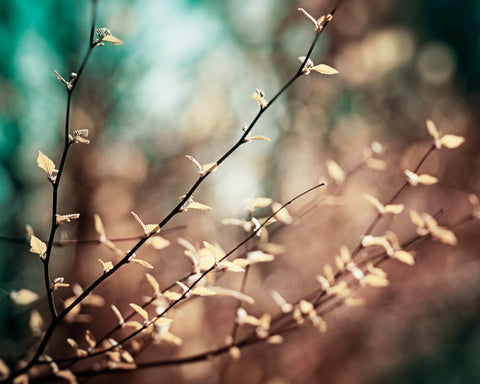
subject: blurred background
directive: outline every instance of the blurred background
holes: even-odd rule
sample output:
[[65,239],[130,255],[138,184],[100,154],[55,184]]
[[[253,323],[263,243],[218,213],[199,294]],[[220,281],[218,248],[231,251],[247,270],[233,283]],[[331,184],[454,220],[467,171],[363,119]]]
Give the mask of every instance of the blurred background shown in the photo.
[[[386,171],[365,170],[352,176],[342,188],[343,205],[316,208],[271,240],[286,245],[286,252],[271,265],[252,269],[247,290],[258,302],[248,310],[255,314],[277,310],[269,294],[273,288],[292,301],[318,287],[314,277],[333,259],[342,243],[353,250],[375,213],[361,195],[365,191],[386,202],[403,183],[403,169],[413,169],[431,144],[424,120],[431,118],[442,132],[463,135],[467,142],[457,150],[435,152],[420,171],[440,177],[439,185],[411,190],[399,199],[408,206],[403,217],[376,230],[379,235],[388,225],[405,240],[415,232],[408,221],[408,207],[431,213],[442,211],[441,222],[453,222],[470,212],[468,193],[480,193],[479,167],[480,3],[476,1],[426,0],[417,3],[394,0],[345,0],[311,56],[315,63],[329,64],[341,72],[334,77],[313,73],[300,79],[272,106],[257,125],[253,134],[268,136],[273,142],[253,142],[240,148],[195,192],[195,199],[214,208],[207,212],[188,212],[174,218],[164,236],[173,244],[160,252],[145,248],[138,255],[157,266],[153,273],[164,287],[188,272],[190,267],[175,239],[182,236],[194,244],[217,241],[227,251],[245,235],[220,223],[226,217],[246,217],[246,202],[256,196],[268,196],[282,203],[327,177],[326,160],[333,159],[347,172],[362,162],[363,150],[376,140],[385,148]],[[94,239],[93,214],[101,215],[109,237],[118,238],[142,234],[130,211],[134,211],[147,223],[159,223],[197,178],[197,171],[185,155],[192,155],[202,163],[214,162],[241,136],[243,123],[251,121],[259,106],[250,96],[257,87],[265,91],[267,101],[295,73],[313,38],[313,25],[296,10],[301,6],[317,17],[330,11],[336,2],[324,0],[205,0],[152,1],[142,0],[99,0],[97,27],[107,27],[125,43],[120,46],[107,45],[95,48],[73,97],[71,130],[89,129],[91,144],[72,146],[60,189],[59,213],[81,213],[80,220],[57,231],[57,239]],[[322,334],[308,326],[288,336],[283,346],[264,345],[247,348],[236,363],[225,357],[199,364],[125,374],[125,382],[247,383],[471,383],[480,381],[480,277],[478,223],[467,223],[456,230],[460,244],[454,248],[430,241],[416,248],[417,260],[415,268],[393,263],[384,265],[392,283],[387,289],[365,289],[366,306],[340,309],[325,317],[329,332]],[[66,92],[53,70],[68,78],[78,67],[88,47],[91,1],[5,0],[0,3],[0,357],[10,363],[24,357],[24,352],[38,340],[29,327],[30,312],[37,307],[49,322],[42,278],[42,264],[23,242],[26,224],[30,224],[39,238],[48,238],[52,189],[36,162],[39,149],[58,164],[62,150]],[[153,346],[140,356],[145,360],[183,356],[220,345],[232,327],[235,303],[231,299],[194,300],[177,312],[174,332],[184,339],[182,347]],[[86,327],[101,336],[115,321],[110,302],[126,313],[129,301],[139,303],[150,291],[141,265],[125,267],[97,290],[108,301],[104,307],[82,309],[96,320],[92,324],[76,323],[60,327],[48,353],[54,356],[70,353],[64,337],[83,337]],[[56,247],[52,257],[52,274],[85,287],[102,273],[98,258],[114,261],[114,255],[99,246]],[[23,288],[39,293],[43,298],[31,306],[15,306],[8,293]],[[291,207],[293,217],[318,196],[318,192]],[[226,273],[218,284],[239,288],[239,278]],[[68,287],[57,294],[57,306],[73,294]],[[125,251],[135,242],[118,244]],[[105,382],[105,376],[91,382]]]

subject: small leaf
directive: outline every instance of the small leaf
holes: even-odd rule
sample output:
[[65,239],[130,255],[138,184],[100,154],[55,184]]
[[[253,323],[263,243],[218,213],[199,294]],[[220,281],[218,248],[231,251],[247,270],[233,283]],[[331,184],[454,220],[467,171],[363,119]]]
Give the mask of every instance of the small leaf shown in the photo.
[[128,304],[146,321],[144,322],[148,322],[148,315],[147,311],[140,306],[136,304],[132,303]]
[[187,204],[187,209],[208,210],[211,210],[212,208],[204,204],[197,202],[193,201],[188,203]]
[[421,184],[426,185],[430,185],[434,184],[438,182],[438,178],[435,177],[430,175],[424,174],[420,174],[422,175],[418,175],[418,183]]
[[171,301],[175,301],[179,300],[182,296],[180,293],[171,291],[167,291],[163,292],[162,296],[166,298]]
[[193,162],[198,169],[200,173],[203,173],[203,168],[201,164],[192,156],[190,155],[186,155],[186,159],[187,158]]
[[216,162],[212,163],[209,163],[202,165],[202,170],[201,174],[204,175],[208,173],[216,172],[218,167]]
[[333,160],[329,159],[328,161],[327,159],[327,170],[330,176],[337,184],[342,184],[345,179],[345,173],[339,165]]
[[257,251],[253,251],[248,253],[247,256],[247,261],[251,264],[259,263],[264,262],[270,262],[274,260],[275,256],[258,250]]
[[293,308],[292,304],[288,303],[277,291],[272,291],[272,293],[271,293],[274,300],[281,309],[281,310],[283,313],[287,313],[291,312]]
[[273,335],[269,337],[266,341],[267,343],[272,344],[282,344],[284,342],[284,338],[280,335],[276,334],[278,335]]
[[248,142],[253,141],[264,141],[271,142],[271,139],[265,136],[257,135],[255,136],[249,136],[244,140]]
[[95,229],[97,233],[99,236],[101,242],[102,242],[106,239],[106,235],[103,223],[99,215],[95,213],[94,217]]
[[245,272],[245,269],[239,266],[232,262],[227,260],[224,260],[219,263],[218,262],[218,267],[221,268],[227,269],[228,271],[237,272]]
[[34,302],[39,298],[38,294],[27,289],[21,289],[18,291],[12,291],[8,294],[13,302],[18,305],[28,305]]
[[366,284],[372,287],[385,287],[389,285],[389,280],[384,277],[383,277],[376,275],[370,274],[365,277]]
[[74,214],[61,215],[57,214],[56,215],[56,223],[59,224],[68,223],[79,218],[80,216],[79,212]]
[[195,295],[202,296],[207,296],[216,295],[216,292],[206,287],[203,287],[200,286],[193,288],[190,292]]
[[222,287],[211,287],[216,293],[217,295],[222,296],[229,296],[241,301],[244,301],[250,304],[254,304],[255,300],[250,296],[231,289],[226,288]]
[[129,261],[132,262],[136,263],[143,266],[144,267],[150,269],[154,269],[154,268],[151,264],[144,260],[135,258],[130,258]]
[[37,163],[39,167],[45,171],[48,175],[50,177],[51,177],[53,172],[55,169],[55,165],[53,161],[40,151],[38,151]]
[[38,254],[43,259],[45,259],[45,254],[47,250],[47,248],[46,244],[35,236],[31,234],[30,243],[30,252]]
[[113,269],[113,263],[110,261],[104,262],[103,260],[99,259],[98,260],[102,265],[103,269],[103,273],[106,273]]
[[87,342],[88,343],[90,348],[95,348],[96,344],[96,342],[95,338],[91,332],[91,331],[87,329],[85,334],[85,338]]
[[149,239],[148,242],[154,249],[159,250],[163,249],[169,246],[170,245],[170,241],[166,239],[159,236],[156,236]]
[[123,326],[125,322],[123,317],[121,313],[115,305],[111,304],[111,307],[119,321],[119,325],[122,326]]
[[414,258],[412,254],[404,250],[398,250],[394,252],[393,257],[394,258],[401,262],[412,266],[415,262]]
[[149,283],[152,287],[154,291],[155,294],[158,294],[160,291],[160,287],[158,282],[155,278],[155,277],[148,273],[146,273],[146,277]]
[[442,136],[440,140],[441,145],[445,147],[450,149],[454,149],[458,147],[463,144],[466,141],[463,137],[455,135],[448,134],[443,136]]
[[322,74],[328,75],[332,75],[340,73],[336,69],[325,64],[320,64],[311,68],[311,70],[315,71]]
[[435,141],[439,139],[439,133],[437,128],[435,124],[432,120],[428,119],[426,122],[428,133],[432,136]]

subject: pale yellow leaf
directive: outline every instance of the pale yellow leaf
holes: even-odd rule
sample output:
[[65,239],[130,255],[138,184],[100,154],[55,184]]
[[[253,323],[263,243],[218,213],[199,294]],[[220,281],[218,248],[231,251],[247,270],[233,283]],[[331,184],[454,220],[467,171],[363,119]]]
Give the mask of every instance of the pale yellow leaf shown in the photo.
[[303,299],[299,301],[299,307],[302,313],[304,314],[308,314],[313,311],[314,311],[314,307],[313,304]]
[[278,335],[273,335],[269,337],[266,341],[267,343],[272,344],[282,344],[284,342],[284,338],[280,335],[276,334]]
[[430,175],[424,174],[420,174],[422,175],[418,175],[417,183],[425,185],[430,185],[434,184],[438,182],[438,179],[435,177]]
[[54,372],[57,377],[62,378],[62,379],[67,381],[71,384],[77,384],[78,382],[76,377],[73,373],[73,372],[67,369],[63,369],[56,372]]
[[146,268],[150,269],[154,269],[154,268],[151,264],[144,260],[135,258],[130,258],[129,261],[132,262],[136,263]]
[[38,151],[37,163],[39,167],[47,173],[49,177],[51,177],[53,172],[55,169],[55,165],[53,161],[40,151]]
[[425,224],[425,223],[421,216],[417,211],[412,209],[411,211],[410,209],[410,219],[414,225],[418,228],[424,228]]
[[102,38],[102,42],[106,42],[111,43],[115,45],[119,45],[123,44],[123,41],[112,35],[108,35],[108,34]]
[[154,249],[159,250],[163,249],[169,246],[170,245],[170,241],[162,237],[158,236],[154,236],[148,240],[148,244],[150,244]]
[[113,269],[113,263],[110,261],[104,262],[103,260],[99,259],[98,260],[102,265],[104,274],[105,273],[106,273]]
[[121,313],[115,305],[111,304],[111,307],[119,321],[119,325],[123,325],[125,322],[123,317]]
[[43,259],[44,259],[47,248],[46,244],[35,236],[31,234],[30,241],[30,252],[38,254]]
[[340,73],[336,69],[325,64],[320,64],[311,68],[311,70],[315,71],[322,74],[328,75],[332,75]]
[[282,208],[282,204],[281,204],[277,202],[273,202],[271,206],[273,212],[278,212],[274,215],[279,221],[287,225],[292,223],[293,219],[285,207]]
[[134,329],[136,331],[142,328],[144,326],[137,321],[128,321],[126,322],[125,323],[125,327],[129,327]]
[[202,165],[202,174],[213,173],[211,172],[216,172],[218,167],[216,162],[212,163],[209,163]]
[[255,141],[253,140],[260,141],[264,141],[271,142],[271,139],[265,136],[257,135],[255,136],[251,136],[247,137],[246,141]]
[[345,179],[345,173],[339,165],[338,163],[331,159],[329,159],[326,164],[327,166],[327,170],[330,176],[337,184],[342,184]]
[[19,305],[28,305],[34,302],[39,298],[38,294],[27,289],[21,289],[18,291],[10,291],[9,295],[11,300],[16,304]]
[[233,297],[239,300],[246,302],[250,304],[254,304],[256,302],[255,301],[252,297],[234,290],[222,287],[211,287],[216,293],[217,295],[222,296],[228,296]]
[[438,140],[439,138],[439,133],[437,128],[435,124],[432,120],[428,119],[426,122],[428,133],[435,139],[433,140]]
[[379,200],[373,196],[367,193],[363,193],[362,196],[364,198],[372,204],[377,210],[380,214],[386,213],[385,212],[385,207],[381,204]]
[[85,334],[85,338],[87,342],[88,343],[90,348],[95,348],[96,344],[96,342],[95,338],[91,332],[91,331],[87,329]]
[[171,301],[174,301],[179,300],[182,296],[180,293],[172,291],[166,291],[164,292],[163,292],[162,296]]
[[389,285],[389,280],[384,277],[378,275],[370,274],[365,277],[365,280],[368,285],[372,287],[385,287]]
[[159,289],[160,287],[158,282],[155,278],[155,277],[148,273],[146,273],[146,277],[149,283],[152,287],[154,291],[155,294],[157,294],[159,293]]
[[219,263],[218,262],[218,267],[221,268],[227,269],[228,271],[237,272],[245,272],[245,269],[239,266],[232,262],[227,260],[224,260]]
[[100,241],[104,241],[106,239],[106,235],[103,223],[99,215],[95,213],[94,217],[95,229],[98,235],[99,235]]
[[249,264],[253,264],[263,262],[270,262],[274,260],[275,259],[274,255],[273,255],[257,250],[258,251],[254,251],[247,253],[247,260]]
[[291,312],[293,308],[293,306],[289,303],[276,291],[272,291],[272,293],[271,293],[274,300],[281,309],[282,312],[285,313]]
[[433,229],[432,230],[432,235],[437,239],[443,243],[448,245],[452,245],[453,246],[457,244],[457,239],[454,233],[448,229],[441,227],[437,227]]
[[414,265],[415,261],[413,255],[410,253],[404,250],[398,250],[394,252],[393,257],[399,261],[406,264],[410,265]]
[[130,306],[146,321],[144,322],[148,322],[148,315],[147,311],[140,306],[136,304],[132,303],[129,303]]
[[187,204],[187,209],[207,210],[213,209],[212,208],[204,204],[198,202],[192,201]]
[[201,164],[192,156],[190,155],[186,155],[186,157],[194,163],[194,164],[198,169],[200,173],[203,173],[203,168]]
[[389,204],[384,207],[385,213],[398,214],[404,211],[404,205],[402,204]]
[[324,273],[323,273],[325,278],[327,279],[330,285],[334,284],[335,280],[335,276],[333,270],[333,269],[330,264],[326,264],[323,269]]
[[195,295],[202,296],[207,296],[216,295],[216,292],[206,287],[198,286],[196,287],[194,287],[190,292]]
[[39,336],[41,335],[41,330],[44,324],[44,322],[38,310],[35,309],[31,311],[29,322],[30,329],[31,329],[33,334]]
[[365,164],[366,164],[368,168],[375,170],[383,170],[387,169],[387,163],[384,161],[379,159],[373,158],[369,158],[365,160]]
[[182,345],[183,341],[180,337],[177,336],[170,332],[167,332],[161,335],[161,339],[172,345],[178,346]]
[[144,233],[147,234],[147,228],[145,224],[143,222],[135,212],[131,211],[130,213],[132,214],[135,219],[140,225],[141,226]]
[[241,356],[241,352],[239,348],[235,346],[231,346],[233,347],[230,347],[228,352],[229,352],[230,357],[235,361],[239,359]]
[[463,137],[455,135],[448,134],[441,137],[440,141],[442,145],[443,146],[450,149],[454,149],[458,147],[463,144],[466,141]]
[[345,300],[345,304],[352,307],[359,306],[363,305],[365,302],[365,298],[361,297],[347,297]]

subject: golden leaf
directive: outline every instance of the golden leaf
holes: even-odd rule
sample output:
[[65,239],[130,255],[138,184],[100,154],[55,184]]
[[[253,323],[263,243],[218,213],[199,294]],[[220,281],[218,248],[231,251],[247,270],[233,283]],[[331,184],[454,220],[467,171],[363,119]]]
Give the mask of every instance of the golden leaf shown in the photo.
[[217,261],[217,253],[215,247],[211,244],[209,242],[203,241],[203,244],[208,251],[209,251],[213,258],[215,264]]
[[187,204],[187,209],[207,210],[213,209],[212,208],[204,204],[198,202],[192,201],[188,203]]
[[49,177],[51,177],[53,172],[55,169],[55,165],[53,161],[40,151],[38,151],[37,163],[39,167],[47,173]]
[[445,147],[450,149],[454,149],[458,147],[463,144],[466,141],[463,137],[455,135],[448,134],[443,136],[442,136],[440,140],[441,145]]
[[273,212],[278,212],[275,214],[275,218],[276,218],[281,222],[288,225],[292,223],[293,219],[284,206],[283,209],[281,204],[277,202],[273,202],[271,206]]
[[438,182],[438,179],[435,177],[430,175],[424,174],[420,174],[422,175],[418,175],[417,183],[425,185],[430,185],[434,184]]
[[32,331],[33,334],[38,336],[41,335],[41,329],[43,326],[44,322],[38,310],[35,309],[31,311],[29,322],[29,326]]
[[228,296],[233,297],[238,300],[246,302],[250,304],[254,304],[256,302],[255,301],[252,297],[234,290],[222,287],[211,287],[216,293],[217,295],[222,296]]
[[271,142],[271,139],[265,136],[257,135],[255,136],[250,136],[246,138],[246,141],[255,141],[253,140],[260,141],[264,141]]
[[390,205],[386,205],[384,208],[385,213],[398,214],[404,211],[404,205],[402,204],[388,204]]
[[161,295],[171,301],[175,301],[180,299],[182,296],[180,293],[172,291],[166,291]]
[[218,167],[216,162],[212,163],[208,163],[201,166],[202,170],[201,174],[204,175],[208,173],[215,172],[216,172]]
[[137,321],[128,321],[126,322],[125,323],[125,327],[129,327],[134,329],[136,331],[142,328],[143,328],[142,324],[141,324]]
[[368,285],[372,287],[385,287],[389,285],[389,280],[384,277],[382,277],[378,275],[370,274],[365,277],[365,280]]
[[366,193],[363,193],[362,196],[364,198],[372,204],[377,210],[380,214],[384,214],[385,212],[385,207],[380,202],[378,199],[371,195]]
[[373,158],[369,158],[365,160],[365,164],[366,164],[368,168],[375,170],[383,170],[387,169],[387,164],[385,161],[378,159]]
[[336,69],[325,64],[320,64],[311,68],[311,70],[315,71],[322,74],[328,75],[332,75],[340,73]]
[[284,338],[280,335],[276,334],[278,335],[273,335],[269,337],[266,341],[267,343],[272,344],[282,344],[284,342]]
[[106,42],[111,43],[115,45],[119,45],[123,44],[123,41],[110,34],[106,34],[102,39],[102,42]]
[[166,239],[159,236],[156,236],[149,239],[148,242],[154,249],[159,250],[165,248],[170,245],[170,241]]
[[123,317],[121,313],[115,305],[111,304],[111,307],[119,321],[119,325],[121,325],[122,326],[125,322]]
[[159,293],[159,289],[160,287],[158,282],[155,278],[155,277],[148,273],[146,273],[146,277],[149,283],[152,287],[154,291],[155,294],[157,294]]
[[148,322],[148,315],[147,311],[140,306],[136,304],[132,303],[128,304],[146,321],[144,322]]
[[218,267],[221,268],[227,269],[228,271],[237,272],[245,272],[245,269],[239,266],[232,262],[227,260],[224,260],[219,263],[218,262]]
[[293,308],[293,306],[289,303],[276,291],[272,291],[271,293],[274,300],[281,309],[282,312],[285,313],[291,312]]
[[412,254],[404,250],[398,250],[394,252],[393,257],[399,261],[406,264],[410,265],[414,265],[415,262]]
[[333,270],[333,269],[330,264],[326,264],[323,269],[324,273],[323,273],[325,277],[328,281],[330,285],[334,284],[335,280],[335,276]]
[[94,217],[95,229],[97,233],[99,236],[101,242],[105,241],[106,237],[106,235],[103,223],[99,215],[95,213]]
[[437,128],[435,124],[432,120],[428,119],[426,122],[428,133],[435,139],[433,140],[438,140],[439,138],[439,133]]
[[71,370],[65,369],[54,372],[55,376],[56,376],[63,379],[67,381],[71,384],[77,384],[78,382],[76,377]]
[[18,291],[10,291],[9,295],[11,300],[16,304],[19,305],[28,305],[34,302],[39,298],[38,294],[27,289],[21,289]]
[[431,230],[433,236],[440,241],[445,244],[453,246],[457,244],[457,239],[454,233],[448,229],[441,227],[437,227]]
[[329,159],[326,164],[327,166],[327,170],[330,176],[337,184],[342,184],[345,179],[345,173],[339,165],[338,163],[337,163],[333,160]]
[[30,252],[38,254],[43,259],[45,258],[45,254],[47,250],[47,248],[46,244],[35,236],[31,234],[30,241]]
[[161,335],[161,339],[167,342],[167,343],[175,345],[175,346],[179,346],[183,344],[183,343],[182,339],[170,332],[167,332]]
[[193,162],[198,169],[200,173],[203,173],[203,168],[201,164],[192,156],[190,155],[186,155],[187,158]]
[[314,307],[313,304],[307,301],[302,299],[299,303],[299,307],[302,313],[304,314],[308,314],[313,311],[314,311]]
[[235,346],[233,346],[229,348],[229,354],[234,361],[238,360],[241,356],[241,352],[239,348]]
[[144,267],[150,269],[154,269],[154,268],[151,264],[144,260],[135,258],[131,258],[130,257],[129,262],[133,262],[143,266]]
[[200,286],[193,288],[190,292],[195,295],[202,296],[207,296],[216,295],[216,292],[206,287],[203,287]]
[[268,254],[258,250],[247,253],[247,260],[249,264],[253,264],[263,262],[270,262],[274,260],[275,259],[274,255]]
[[412,222],[416,227],[421,229],[425,227],[425,223],[421,216],[417,211],[412,209],[411,211],[410,209],[410,219]]
[[365,302],[365,298],[361,297],[347,297],[345,300],[345,304],[352,307],[359,306],[363,305]]
[[90,330],[87,329],[85,334],[85,338],[87,342],[88,343],[90,348],[95,348],[96,344],[96,341],[93,335]]
[[106,273],[113,269],[113,263],[110,261],[104,262],[103,260],[99,259],[98,260],[102,265],[104,274],[105,273]]
[[148,233],[146,225],[143,222],[135,212],[132,211],[130,212],[138,223],[139,223],[143,230],[146,235]]

